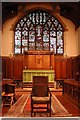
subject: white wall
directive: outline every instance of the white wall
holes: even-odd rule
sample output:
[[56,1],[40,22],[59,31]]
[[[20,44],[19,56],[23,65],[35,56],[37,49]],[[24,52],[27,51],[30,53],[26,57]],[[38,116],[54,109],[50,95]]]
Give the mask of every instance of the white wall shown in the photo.
[[[78,38],[77,37],[74,24],[69,20],[63,17],[62,18],[59,14],[59,18],[60,16],[62,20],[66,26],[67,31],[64,32],[64,54],[67,54],[69,56],[75,56],[79,54],[78,52],[80,52],[80,47],[78,51],[78,48],[79,46],[77,44],[78,41],[79,43],[80,44],[79,40],[77,39],[80,39],[80,34],[79,35],[78,33]],[[14,17],[16,18],[10,19],[7,21],[5,23],[3,27],[2,38],[2,54],[1,52],[2,56],[9,56],[10,54],[14,54],[14,35],[13,31],[10,30],[15,21],[16,21],[17,17],[18,16]],[[79,29],[79,34],[80,32],[80,31]]]

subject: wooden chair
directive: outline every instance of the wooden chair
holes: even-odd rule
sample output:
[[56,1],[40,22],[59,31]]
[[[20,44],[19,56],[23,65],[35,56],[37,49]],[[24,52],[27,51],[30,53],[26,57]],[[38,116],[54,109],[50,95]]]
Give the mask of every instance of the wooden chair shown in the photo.
[[35,116],[36,113],[41,113],[46,112],[44,113],[49,113],[49,116],[51,116],[51,94],[48,87],[48,76],[33,76],[33,84],[31,96],[31,116],[33,116],[33,112]]

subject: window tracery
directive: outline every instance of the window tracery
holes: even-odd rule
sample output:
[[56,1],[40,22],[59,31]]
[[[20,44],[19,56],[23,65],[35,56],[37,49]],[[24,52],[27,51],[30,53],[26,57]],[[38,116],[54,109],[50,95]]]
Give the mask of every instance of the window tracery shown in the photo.
[[48,13],[44,11],[41,10],[37,11],[39,10],[35,11],[29,14],[24,16],[24,17],[19,20],[19,21],[16,25],[14,33],[15,35],[14,40],[15,38],[14,42],[15,41],[14,45],[15,45],[14,49],[14,53],[17,54],[22,54],[25,52],[23,51],[32,50],[48,50],[53,51],[54,49],[54,54],[63,54],[64,50],[64,46],[63,33],[63,28],[61,24],[55,17]]

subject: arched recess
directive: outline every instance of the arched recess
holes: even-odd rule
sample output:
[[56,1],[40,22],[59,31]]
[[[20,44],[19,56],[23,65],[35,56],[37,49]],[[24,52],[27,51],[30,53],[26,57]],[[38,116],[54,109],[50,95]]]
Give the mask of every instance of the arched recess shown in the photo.
[[[54,50],[54,54],[58,54],[62,55],[64,52],[64,34],[63,34],[66,29],[66,27],[62,20],[53,12],[50,10],[42,8],[34,8],[36,9],[32,9],[24,13],[20,14],[20,15],[13,25],[12,28],[12,29],[15,33],[14,38],[15,38],[14,42],[15,40],[14,53],[17,54],[23,54],[25,50],[52,50],[50,51]],[[26,24],[26,29],[27,33],[26,31],[27,36],[24,36],[22,32],[23,31],[22,29],[24,28],[20,28],[21,30],[21,31],[18,30],[19,32],[20,35],[21,33],[18,43],[17,42],[18,37],[17,30],[19,27],[16,27],[19,25],[21,27],[24,22],[26,21],[27,25]],[[23,38],[26,39],[27,38],[26,43],[25,42],[21,36],[26,37],[26,38]],[[30,40],[30,37],[34,37],[34,40]],[[31,34],[28,32],[32,32],[33,36],[28,35]],[[35,22],[32,20],[34,17],[35,21]],[[46,35],[46,38],[43,37]],[[27,45],[25,47],[24,43],[25,44]],[[23,21],[23,23],[21,23],[21,21]],[[28,27],[29,22],[30,24]],[[26,19],[26,20],[22,20],[24,19]],[[42,40],[39,40],[40,38]],[[39,21],[41,20],[42,22]],[[32,24],[33,21],[33,26]],[[40,35],[41,33],[41,36],[38,35]],[[32,28],[30,28],[31,26]],[[33,28],[33,32],[32,31]],[[19,43],[19,47],[18,45]],[[39,33],[40,31],[40,34]],[[39,39],[38,38],[39,36]]]

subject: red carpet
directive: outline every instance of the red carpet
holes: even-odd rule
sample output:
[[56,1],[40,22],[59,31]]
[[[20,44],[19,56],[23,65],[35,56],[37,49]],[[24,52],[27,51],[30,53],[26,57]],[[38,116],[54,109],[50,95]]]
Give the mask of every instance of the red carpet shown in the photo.
[[[64,109],[64,105],[63,107],[62,105],[54,95],[52,97],[52,104],[51,108],[52,110],[51,117],[60,117],[71,116],[71,114],[69,114],[65,108]],[[21,115],[23,117],[30,117],[31,113],[31,102],[30,97],[27,102]],[[48,117],[48,114],[46,113],[36,113],[36,116],[33,117]]]
[[[31,103],[30,98],[30,94],[25,95],[27,94],[23,94],[20,98],[11,108],[8,112],[4,117],[6,116],[9,117],[7,116],[12,117],[31,117],[31,105],[30,107]],[[51,117],[66,117],[71,116],[71,113],[70,115],[64,107],[54,95],[52,95],[51,109],[52,109]],[[48,114],[46,113],[37,113],[35,117],[48,117]]]
[[27,110],[29,113],[31,110],[31,101],[30,96],[24,108],[23,113]]

